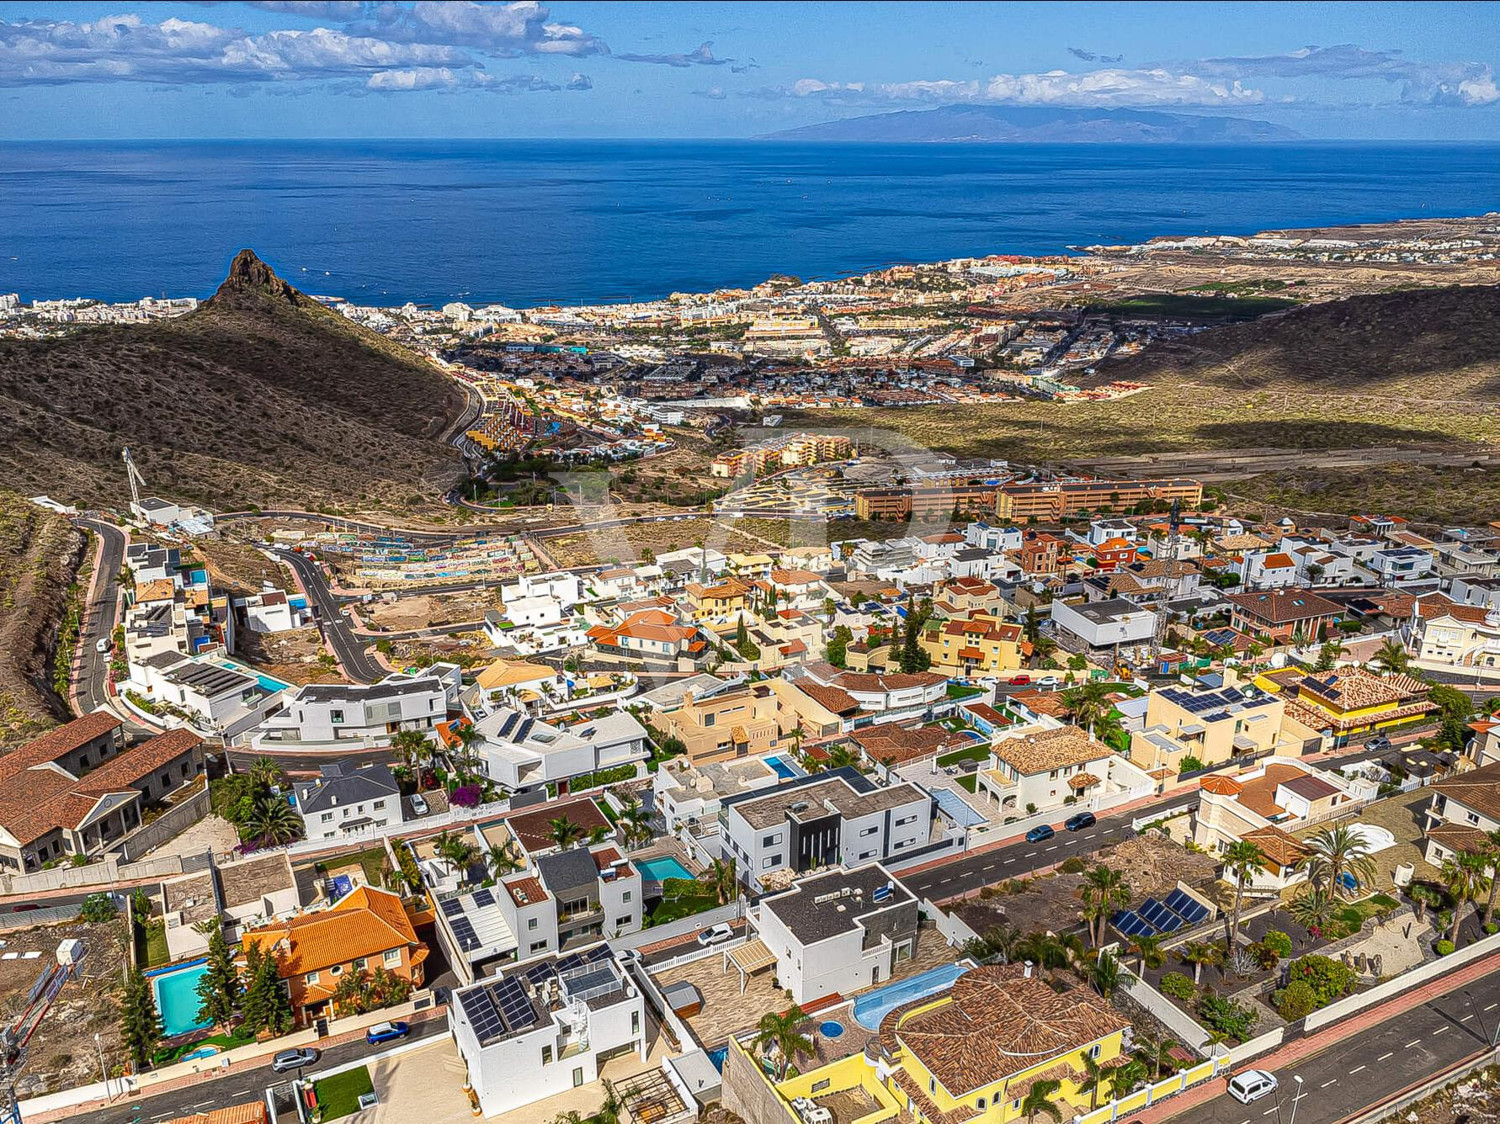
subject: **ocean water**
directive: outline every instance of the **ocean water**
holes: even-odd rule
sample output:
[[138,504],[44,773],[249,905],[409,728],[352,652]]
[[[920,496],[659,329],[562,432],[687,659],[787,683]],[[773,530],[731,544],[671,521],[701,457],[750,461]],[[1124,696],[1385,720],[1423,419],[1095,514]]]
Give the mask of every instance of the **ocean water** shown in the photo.
[[113,300],[212,293],[237,248],[250,246],[299,287],[364,303],[494,301],[520,306],[646,298],[758,282],[775,272],[830,278],[890,264],[975,254],[1060,252],[1070,244],[1137,241],[1161,234],[1246,233],[1270,227],[1480,213],[1500,207],[1500,147],[1478,145],[1096,146],[871,146],[728,142],[390,142],[0,143],[0,290],[30,298],[84,295]]

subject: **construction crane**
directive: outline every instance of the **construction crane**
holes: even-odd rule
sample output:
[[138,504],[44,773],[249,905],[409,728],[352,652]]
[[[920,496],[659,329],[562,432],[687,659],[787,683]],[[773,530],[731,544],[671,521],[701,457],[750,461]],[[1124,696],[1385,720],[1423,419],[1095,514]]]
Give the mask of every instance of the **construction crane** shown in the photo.
[[145,487],[146,481],[137,467],[131,455],[129,447],[127,446],[122,448],[122,459],[125,465],[130,489],[132,510],[139,515],[140,501],[140,488]]

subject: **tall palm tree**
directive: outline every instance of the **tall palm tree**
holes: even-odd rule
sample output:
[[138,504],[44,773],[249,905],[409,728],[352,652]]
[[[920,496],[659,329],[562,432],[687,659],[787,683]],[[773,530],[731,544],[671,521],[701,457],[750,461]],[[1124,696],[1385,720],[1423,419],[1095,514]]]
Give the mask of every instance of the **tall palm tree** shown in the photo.
[[1343,879],[1346,874],[1355,879],[1358,884],[1369,885],[1375,880],[1377,868],[1363,836],[1355,832],[1347,825],[1324,828],[1302,842],[1308,851],[1298,865],[1305,870],[1311,883],[1336,898],[1353,895]]
[[280,764],[271,756],[263,755],[253,760],[246,771],[254,786],[264,789],[282,786],[287,778]]
[[505,845],[490,845],[487,854],[487,861],[490,869],[496,877],[502,877],[522,869],[522,864]]
[[1056,935],[1050,932],[1037,931],[1028,934],[1017,943],[1016,958],[1030,961],[1050,974],[1068,964],[1068,953]]
[[1237,942],[1245,883],[1264,864],[1264,856],[1257,845],[1244,840],[1237,840],[1224,853],[1225,870],[1234,876],[1234,895],[1227,933],[1226,957],[1231,966],[1235,961],[1238,950]]
[[1482,923],[1487,927],[1492,923],[1496,904],[1497,891],[1500,887],[1500,829],[1487,833],[1486,841],[1479,852],[1484,858],[1489,875],[1488,880],[1488,894]]
[[397,732],[392,738],[391,747],[407,768],[415,768],[419,765],[420,757],[424,750],[430,750],[430,742],[419,730],[405,729]]
[[650,818],[638,802],[630,802],[620,816],[617,825],[621,830],[627,847],[648,844],[654,837],[654,830],[651,824]]
[[709,883],[713,888],[719,905],[726,905],[738,895],[737,862],[733,857],[727,860],[714,859],[709,874]]
[[1061,1082],[1055,1079],[1035,1080],[1022,1102],[1019,1110],[1025,1115],[1029,1124],[1033,1124],[1038,1115],[1044,1115],[1055,1121],[1062,1121],[1062,1112],[1051,1098],[1061,1089]]
[[1090,981],[1104,999],[1108,999],[1119,984],[1119,964],[1117,958],[1111,953],[1105,951],[1089,969]]
[[1378,662],[1384,670],[1390,672],[1406,672],[1410,665],[1410,656],[1404,644],[1397,637],[1390,637],[1383,642],[1374,657],[1372,662]]
[[1090,1098],[1089,1108],[1091,1112],[1098,1108],[1098,1096],[1104,1086],[1106,1070],[1091,1053],[1085,1052],[1079,1059],[1083,1067],[1083,1075],[1076,1083],[1076,1091],[1080,1094],[1088,1094]]
[[584,829],[565,815],[548,821],[549,840],[561,850],[566,850],[585,836]]
[[1130,899],[1130,888],[1121,872],[1099,863],[1084,874],[1081,892],[1083,898],[1085,916],[1089,923],[1091,939],[1096,946],[1103,945],[1107,920],[1117,911],[1127,905]]
[[298,839],[304,830],[301,818],[284,797],[268,793],[255,803],[249,822],[252,835],[262,842],[278,846],[284,845]]
[[458,741],[459,770],[466,778],[473,775],[478,756],[477,744],[484,739],[472,722],[465,722],[454,729],[454,733]]
[[1107,1075],[1111,1099],[1118,1100],[1130,1094],[1145,1076],[1145,1066],[1138,1060],[1132,1059],[1123,1064],[1112,1068]]
[[1147,970],[1161,967],[1165,958],[1161,947],[1163,937],[1158,934],[1146,934],[1142,933],[1130,938],[1129,951],[1138,958],[1139,967],[1137,974],[1143,976]]
[[1319,933],[1325,928],[1333,912],[1334,901],[1325,890],[1309,884],[1304,891],[1288,903],[1288,913],[1297,923],[1312,932]]
[[1096,725],[1113,709],[1104,682],[1092,680],[1075,689],[1064,693],[1063,697],[1071,711],[1074,723],[1092,734]]
[[464,871],[480,857],[479,847],[466,837],[445,831],[437,838],[435,849],[438,855],[443,858],[451,871]]
[[1465,905],[1485,892],[1485,860],[1481,855],[1461,853],[1455,857],[1444,861],[1440,871],[1440,877],[1445,888],[1454,900],[1453,919],[1448,939],[1456,946]]
[[762,1016],[757,1024],[757,1033],[753,1041],[755,1045],[765,1050],[774,1049],[778,1056],[777,1067],[778,1080],[784,1079],[788,1068],[797,1054],[813,1054],[814,1048],[812,1041],[802,1032],[812,1024],[801,1008],[795,1004],[784,1013],[768,1012]]

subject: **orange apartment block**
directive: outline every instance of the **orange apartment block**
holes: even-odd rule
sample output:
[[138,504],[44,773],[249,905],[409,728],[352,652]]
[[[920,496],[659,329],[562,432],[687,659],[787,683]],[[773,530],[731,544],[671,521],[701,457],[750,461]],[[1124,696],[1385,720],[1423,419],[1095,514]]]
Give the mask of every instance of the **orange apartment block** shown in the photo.
[[1001,520],[1023,522],[1028,520],[1051,521],[1086,511],[1097,511],[1105,508],[1118,511],[1151,499],[1168,503],[1178,499],[1182,504],[1197,506],[1202,500],[1201,482],[1189,480],[1095,480],[1087,481],[1005,485],[998,489],[995,502],[995,513]]

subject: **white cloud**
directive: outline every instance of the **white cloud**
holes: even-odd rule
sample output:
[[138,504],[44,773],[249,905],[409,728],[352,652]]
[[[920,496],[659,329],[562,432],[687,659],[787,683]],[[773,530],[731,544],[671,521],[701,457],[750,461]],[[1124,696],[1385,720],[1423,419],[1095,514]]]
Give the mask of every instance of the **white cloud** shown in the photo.
[[375,8],[370,16],[353,26],[356,31],[398,41],[436,43],[470,47],[498,57],[517,57],[529,54],[559,54],[577,56],[608,54],[610,50],[601,40],[575,26],[551,22],[549,8],[532,0],[504,4],[482,4],[466,0],[420,0],[410,8],[387,4]]
[[716,58],[712,51],[713,43],[709,41],[701,44],[691,52],[655,54],[627,53],[614,56],[620,60],[628,62],[663,65],[679,68],[686,68],[694,66],[720,66],[733,62],[731,58]]
[[1487,93],[1494,88],[1494,75],[1489,64],[1466,61],[1426,62],[1409,58],[1397,50],[1369,50],[1350,43],[1326,47],[1310,46],[1280,55],[1210,58],[1180,65],[1188,72],[1205,76],[1256,79],[1321,79],[1339,81],[1375,80],[1399,86],[1400,101],[1411,104],[1484,105],[1496,100]]

